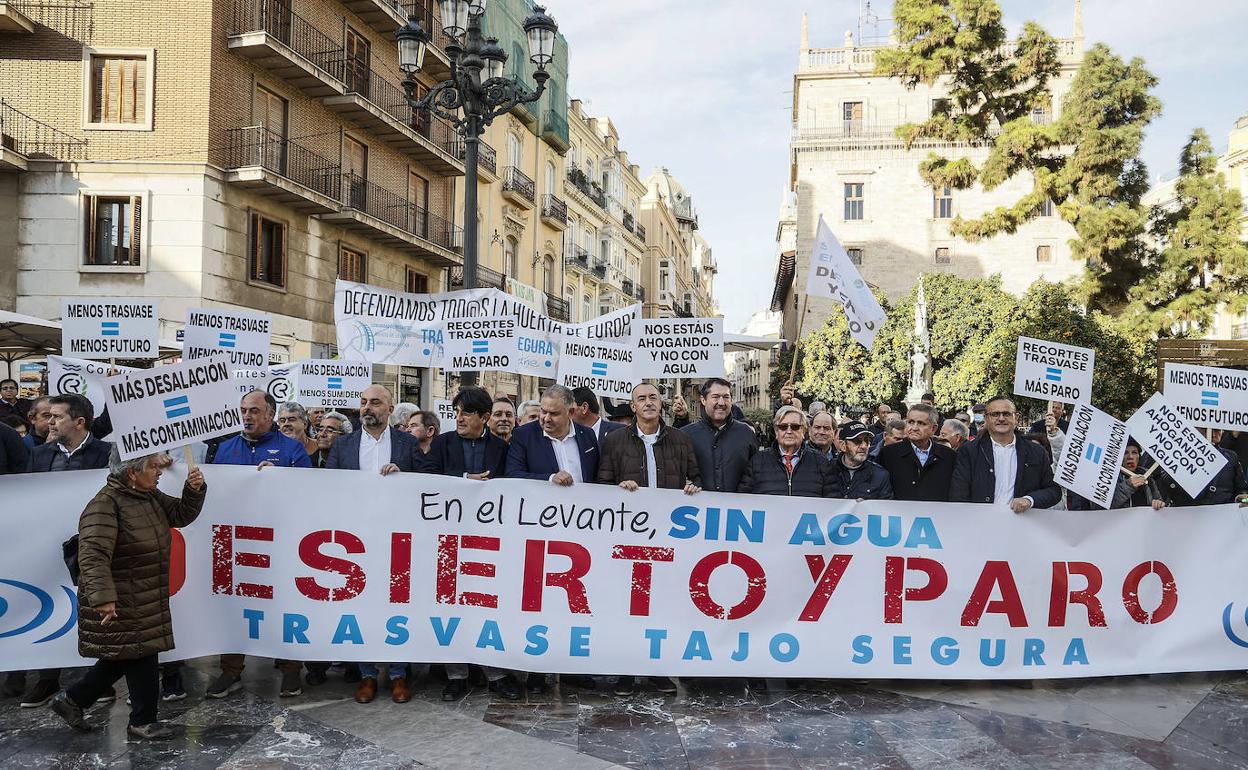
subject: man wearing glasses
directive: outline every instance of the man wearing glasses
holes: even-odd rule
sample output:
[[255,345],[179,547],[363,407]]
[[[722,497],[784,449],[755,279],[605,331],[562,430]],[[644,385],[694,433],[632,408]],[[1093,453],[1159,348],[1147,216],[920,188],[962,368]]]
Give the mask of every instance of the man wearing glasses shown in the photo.
[[950,501],[984,503],[1022,513],[1032,508],[1049,508],[1061,499],[1061,490],[1054,482],[1051,465],[1043,447],[1018,435],[1016,431],[1018,420],[1015,404],[1009,398],[997,397],[986,403],[986,433],[973,442],[964,444],[958,452],[950,489]]
[[323,415],[316,438],[318,448],[311,458],[312,463],[314,468],[326,468],[330,452],[336,440],[341,436],[352,432],[353,427],[346,415],[339,412],[334,411]]
[[782,406],[773,419],[777,445],[756,452],[744,470],[737,492],[772,495],[820,497],[832,497],[832,482],[829,472],[829,465],[820,452],[805,445],[806,419],[802,411],[792,406]]
[[895,498],[899,500],[912,500],[934,502],[947,502],[950,498],[950,487],[957,455],[953,450],[934,441],[939,415],[933,406],[920,403],[909,408],[905,422],[906,439],[881,447],[877,461],[890,475]]

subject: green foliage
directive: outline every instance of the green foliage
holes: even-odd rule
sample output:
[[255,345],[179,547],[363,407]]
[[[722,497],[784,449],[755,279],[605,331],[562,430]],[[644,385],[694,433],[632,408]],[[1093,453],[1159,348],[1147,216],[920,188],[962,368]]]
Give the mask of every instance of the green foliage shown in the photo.
[[1125,322],[1159,336],[1169,336],[1179,329],[1188,334],[1206,333],[1220,305],[1225,305],[1232,313],[1241,313],[1248,301],[1248,247],[1240,239],[1240,218],[1243,202],[1239,191],[1229,188],[1216,167],[1218,162],[1206,131],[1197,128],[1180,155],[1180,176],[1175,185],[1174,206],[1153,208],[1151,231],[1163,247],[1145,260],[1140,281],[1131,288]]

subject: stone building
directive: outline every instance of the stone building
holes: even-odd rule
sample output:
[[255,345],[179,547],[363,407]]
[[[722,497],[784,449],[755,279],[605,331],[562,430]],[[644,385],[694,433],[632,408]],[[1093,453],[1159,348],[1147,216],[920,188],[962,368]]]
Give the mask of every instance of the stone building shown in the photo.
[[666,167],[659,167],[645,180],[648,190],[642,201],[643,218],[646,224],[648,257],[646,267],[646,315],[653,317],[710,317],[718,314],[713,294],[713,281],[717,271],[710,246],[698,230],[698,220],[692,197]]

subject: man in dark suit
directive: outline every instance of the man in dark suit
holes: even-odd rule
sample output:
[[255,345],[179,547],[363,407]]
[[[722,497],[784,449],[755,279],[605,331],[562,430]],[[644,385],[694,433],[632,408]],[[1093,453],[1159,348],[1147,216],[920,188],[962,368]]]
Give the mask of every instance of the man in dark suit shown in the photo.
[[938,413],[933,406],[920,403],[909,408],[905,422],[906,439],[880,447],[876,462],[887,470],[890,476],[895,499],[937,502],[949,501],[949,489],[957,456],[953,450],[932,440],[937,429]]
[[436,435],[418,468],[420,472],[482,480],[504,476],[508,444],[488,431],[488,422],[494,401],[485,389],[475,386],[462,387],[452,401],[456,414],[456,430]]
[[582,386],[571,390],[574,401],[574,406],[572,412],[572,418],[577,424],[591,429],[594,433],[597,440],[601,442],[608,433],[623,428],[622,424],[601,418],[599,399],[590,388]]
[[16,430],[0,421],[0,475],[22,473],[27,469],[29,452],[21,437]]
[[1045,449],[1037,443],[1023,438],[1016,433],[1018,418],[1016,407],[1010,398],[997,397],[987,403],[985,430],[976,441],[965,444],[959,449],[950,488],[950,502],[988,503],[1020,513],[1033,508],[1049,508],[1061,500],[1061,491],[1054,481],[1051,464]]
[[596,481],[599,453],[598,440],[594,430],[574,421],[572,411],[576,406],[573,392],[564,386],[552,385],[541,396],[541,416],[539,420],[517,428],[509,446],[505,475],[509,478],[522,478],[549,481],[561,486],[570,486],[576,483],[592,483]]
[[389,426],[389,418],[394,409],[392,398],[388,390],[380,385],[371,385],[361,393],[360,417],[362,429],[342,436],[334,441],[325,467],[333,469],[370,470],[385,475],[395,472],[416,472],[420,461],[419,443],[409,434]]

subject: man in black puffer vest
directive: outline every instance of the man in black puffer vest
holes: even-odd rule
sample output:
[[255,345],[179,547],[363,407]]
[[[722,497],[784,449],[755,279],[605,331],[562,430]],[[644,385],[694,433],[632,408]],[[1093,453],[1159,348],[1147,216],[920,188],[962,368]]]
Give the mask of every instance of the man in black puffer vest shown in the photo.
[[805,446],[806,418],[802,411],[791,405],[779,408],[772,421],[777,439],[777,446],[764,449],[754,454],[743,473],[737,491],[746,493],[830,498],[833,486],[828,463],[818,451]]

